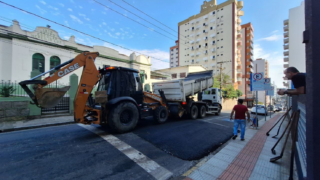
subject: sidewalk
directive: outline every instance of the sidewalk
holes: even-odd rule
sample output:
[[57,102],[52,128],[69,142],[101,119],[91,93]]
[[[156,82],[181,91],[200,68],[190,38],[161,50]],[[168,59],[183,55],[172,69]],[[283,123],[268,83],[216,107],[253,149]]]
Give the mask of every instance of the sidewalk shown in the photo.
[[68,124],[74,123],[74,119],[73,116],[61,116],[59,117],[51,117],[38,119],[30,120],[24,120],[8,122],[0,122],[0,132],[5,132],[19,130],[36,128],[43,127],[59,125]]
[[[220,151],[205,162],[201,162],[193,168],[184,174],[186,180],[212,180],[216,179],[225,180],[243,180],[247,179],[254,180],[287,180],[289,176],[290,154],[291,142],[288,141],[283,157],[274,163],[269,162],[271,157],[272,158],[280,155],[281,149],[284,143],[284,137],[275,149],[277,154],[275,155],[271,154],[271,149],[278,139],[272,138],[277,132],[279,125],[278,125],[270,132],[270,136],[266,136],[266,133],[283,114],[276,114],[266,121],[262,120],[259,121],[259,126],[258,130],[250,128],[246,128],[245,141],[240,141],[239,135],[236,140],[231,139]],[[285,121],[282,126],[278,136],[279,138],[288,121]],[[294,179],[297,179],[296,172],[295,173]]]

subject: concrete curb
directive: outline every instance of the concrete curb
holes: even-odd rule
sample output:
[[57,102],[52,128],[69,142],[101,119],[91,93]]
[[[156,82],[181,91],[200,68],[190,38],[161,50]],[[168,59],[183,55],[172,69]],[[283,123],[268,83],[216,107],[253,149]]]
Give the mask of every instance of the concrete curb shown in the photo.
[[41,125],[30,126],[22,127],[15,128],[5,129],[0,130],[0,133],[9,132],[22,130],[33,129],[45,127],[57,126],[61,125],[74,124],[76,123],[72,121],[73,122],[69,121],[71,122],[55,123],[53,123]]

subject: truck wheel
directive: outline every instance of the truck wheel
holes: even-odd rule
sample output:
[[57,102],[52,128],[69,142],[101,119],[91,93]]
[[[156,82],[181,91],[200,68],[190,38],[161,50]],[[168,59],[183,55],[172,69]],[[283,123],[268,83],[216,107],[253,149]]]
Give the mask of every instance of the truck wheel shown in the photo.
[[154,111],[154,120],[158,123],[165,123],[167,121],[168,117],[168,111],[164,106],[161,106],[157,107]]
[[196,119],[198,116],[198,107],[195,105],[193,105],[190,109],[190,118],[192,119]]
[[222,107],[221,106],[220,104],[219,106],[220,108],[218,112],[216,113],[214,114],[218,116],[219,116],[221,112]]
[[206,107],[203,105],[201,105],[200,108],[198,115],[199,118],[205,118],[206,114]]
[[138,110],[136,106],[133,103],[129,102],[122,102],[120,103],[114,107],[113,107],[109,113],[108,123],[112,129],[114,129],[120,133],[128,132],[129,131],[135,128],[138,122],[139,116]]

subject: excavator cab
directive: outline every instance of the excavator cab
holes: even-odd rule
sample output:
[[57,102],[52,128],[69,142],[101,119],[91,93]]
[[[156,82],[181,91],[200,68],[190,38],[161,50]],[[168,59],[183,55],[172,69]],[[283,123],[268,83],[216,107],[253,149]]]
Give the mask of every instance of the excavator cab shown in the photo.
[[142,104],[143,100],[143,90],[138,71],[134,69],[121,67],[106,67],[105,69],[99,70],[101,74],[101,77],[98,83],[97,92],[106,91],[107,93],[108,101],[121,97],[129,97],[133,98],[136,102],[138,104]]

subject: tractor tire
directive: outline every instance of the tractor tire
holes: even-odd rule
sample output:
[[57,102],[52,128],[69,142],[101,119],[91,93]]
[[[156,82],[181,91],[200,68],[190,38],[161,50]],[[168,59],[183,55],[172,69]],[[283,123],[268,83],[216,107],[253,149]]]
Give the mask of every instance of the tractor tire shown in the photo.
[[192,119],[197,119],[198,115],[198,107],[196,105],[192,105],[190,109],[190,112],[189,117]]
[[154,111],[153,115],[154,119],[155,122],[160,123],[158,124],[165,123],[167,121],[168,117],[168,111],[164,106],[160,106],[158,107],[154,110]]
[[200,118],[205,118],[206,116],[206,107],[203,105],[201,105],[199,109],[198,116]]
[[139,113],[137,108],[133,103],[129,102],[122,102],[113,107],[109,113],[108,123],[112,129],[113,129],[120,133],[124,133],[129,131],[135,128],[138,122],[139,118]]

